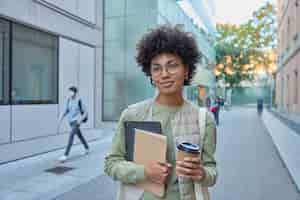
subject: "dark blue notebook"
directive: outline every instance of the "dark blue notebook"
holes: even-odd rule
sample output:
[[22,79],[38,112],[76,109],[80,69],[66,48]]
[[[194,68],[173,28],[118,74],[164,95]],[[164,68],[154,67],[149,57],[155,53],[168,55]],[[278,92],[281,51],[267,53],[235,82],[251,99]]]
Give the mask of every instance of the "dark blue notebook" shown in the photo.
[[162,134],[161,123],[156,121],[125,121],[124,123],[125,143],[126,154],[125,157],[127,161],[133,161],[135,138],[135,129],[139,129],[155,133],[160,134]]

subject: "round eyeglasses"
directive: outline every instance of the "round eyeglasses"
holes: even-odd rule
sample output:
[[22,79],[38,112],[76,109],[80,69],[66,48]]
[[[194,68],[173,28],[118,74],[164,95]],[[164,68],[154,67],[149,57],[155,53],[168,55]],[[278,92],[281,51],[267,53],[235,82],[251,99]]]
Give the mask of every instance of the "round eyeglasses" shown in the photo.
[[170,74],[176,74],[180,68],[180,64],[176,63],[171,63],[169,64],[164,65],[166,66],[162,66],[158,64],[151,64],[150,69],[151,67],[151,72],[152,76],[160,76],[162,74],[163,70],[164,70]]

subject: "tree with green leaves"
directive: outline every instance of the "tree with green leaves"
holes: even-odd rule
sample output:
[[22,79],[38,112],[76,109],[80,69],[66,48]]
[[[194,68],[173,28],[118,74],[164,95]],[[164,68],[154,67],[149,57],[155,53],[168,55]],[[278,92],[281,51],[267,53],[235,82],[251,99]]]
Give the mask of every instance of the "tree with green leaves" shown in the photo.
[[273,73],[276,67],[275,62],[275,51],[277,43],[276,32],[277,27],[275,6],[268,2],[263,5],[263,6],[253,13],[253,17],[245,23],[240,25],[232,24],[217,24],[217,33],[215,37],[215,43],[217,66],[216,64],[215,73],[218,80],[222,79],[230,87],[238,86],[242,80],[253,80],[255,75],[266,72],[269,73]]

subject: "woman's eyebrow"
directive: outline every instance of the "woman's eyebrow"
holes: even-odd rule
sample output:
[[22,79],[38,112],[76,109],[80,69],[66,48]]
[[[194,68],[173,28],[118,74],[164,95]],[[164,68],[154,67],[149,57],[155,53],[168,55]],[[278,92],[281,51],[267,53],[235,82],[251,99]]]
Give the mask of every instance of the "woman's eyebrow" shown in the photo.
[[174,59],[170,60],[166,63],[168,64],[172,63],[176,63],[176,60]]
[[[176,60],[174,59],[170,59],[172,60],[168,60],[166,63],[166,64],[175,63],[176,63]],[[155,62],[151,63],[151,65],[155,65],[162,66],[158,63]]]
[[155,63],[151,63],[151,65],[161,66],[160,65],[160,64],[153,62]]

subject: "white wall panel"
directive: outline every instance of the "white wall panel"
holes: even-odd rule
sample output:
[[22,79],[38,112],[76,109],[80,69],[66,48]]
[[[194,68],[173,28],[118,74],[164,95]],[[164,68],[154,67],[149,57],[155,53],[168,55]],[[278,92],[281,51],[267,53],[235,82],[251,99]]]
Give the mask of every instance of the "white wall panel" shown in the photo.
[[96,7],[95,0],[78,0],[78,16],[90,22],[95,24],[96,14]]
[[59,8],[67,11],[75,15],[76,15],[77,11],[77,0],[44,0],[47,1],[49,3],[54,5]]
[[[68,88],[71,86],[77,86],[77,88],[79,84],[78,80],[79,58],[79,44],[72,41],[66,39],[60,38],[59,61],[59,110],[61,114],[65,108],[68,96]],[[65,118],[64,122],[61,127],[61,132],[70,130],[66,120]]]
[[3,143],[8,143],[10,139],[10,117],[11,115],[10,110],[10,106],[0,106],[0,125],[1,129],[0,134],[0,144]]
[[72,14],[88,21],[92,23],[95,23],[96,11],[96,7],[95,0],[51,0],[45,0],[49,3]]
[[[42,29],[48,31],[84,42],[91,45],[101,45],[102,41],[101,38],[102,30],[82,23],[67,15],[62,14],[54,9],[50,9],[46,6],[37,2],[37,0],[0,0],[0,11],[1,15],[14,19],[23,24],[24,23],[29,24]],[[57,7],[66,7],[71,10],[75,9],[74,8],[74,0],[47,0],[56,3]],[[78,17],[78,10],[76,2],[76,12],[74,13],[68,10],[66,11],[73,14]],[[77,0],[85,2],[87,0]],[[103,20],[99,20],[100,22]]]
[[57,123],[58,109],[58,105],[13,105],[12,108],[12,140],[15,141],[28,139],[38,137],[50,135],[57,133]]
[[79,92],[82,99],[87,108],[89,115],[89,120],[83,127],[89,128],[93,128],[94,126],[94,98],[95,76],[95,49],[87,46],[81,45],[80,46],[80,55],[79,82]]

